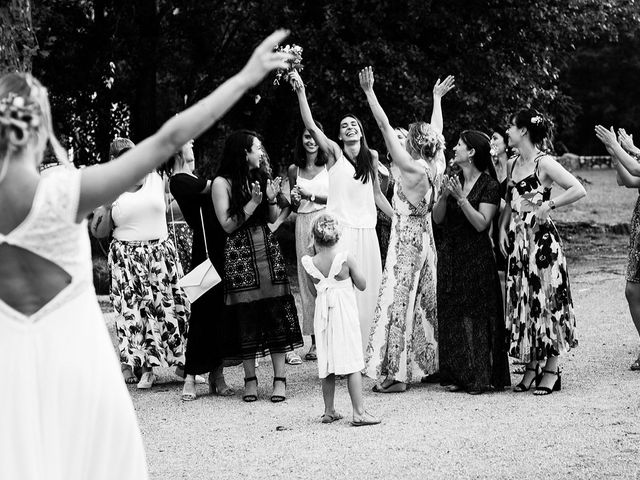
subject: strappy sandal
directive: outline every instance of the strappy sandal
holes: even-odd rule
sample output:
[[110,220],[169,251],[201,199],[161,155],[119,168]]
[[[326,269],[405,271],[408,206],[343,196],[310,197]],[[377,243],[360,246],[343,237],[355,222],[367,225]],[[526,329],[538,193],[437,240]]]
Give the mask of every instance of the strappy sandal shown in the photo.
[[[286,396],[280,395],[271,395],[270,400],[271,398],[271,402],[276,403],[282,402],[286,400]],[[286,389],[286,377],[274,377],[273,379],[274,389],[275,387],[275,382],[280,381],[284,383]]]
[[305,356],[305,360],[310,361],[318,360],[317,359],[316,347],[315,344],[311,346],[309,351]]
[[[208,382],[209,390],[209,395],[226,396],[233,396],[235,392],[233,389],[228,386],[227,387],[219,391],[215,382],[217,379],[213,374],[209,374]],[[217,377],[220,378],[225,378],[223,377]]]
[[303,363],[302,360],[299,355],[292,351],[293,352],[287,352],[285,355],[285,363],[291,365],[300,365]]
[[127,384],[134,384],[138,383],[139,380],[129,365],[124,365],[121,367],[121,371],[123,375],[124,382]]
[[342,415],[336,412],[332,413],[334,414],[328,414],[326,413],[321,416],[321,423],[325,424],[329,424],[339,420],[343,419]]
[[550,395],[554,391],[561,391],[561,377],[559,368],[554,371],[544,369],[541,371],[545,374],[548,373],[557,377],[552,387],[545,387],[537,386],[534,391],[534,395],[539,396]]
[[540,367],[537,363],[535,369],[527,366],[525,370],[528,371],[532,371],[536,372],[530,383],[527,386],[524,382],[524,379],[514,387],[513,391],[518,393],[523,392],[529,391],[535,382],[536,387],[539,384],[542,374],[540,370]]
[[381,423],[381,420],[365,411],[363,416],[362,416],[360,420],[356,421],[355,418],[351,423],[351,425],[355,427],[365,426],[376,425]]
[[[242,396],[242,400],[245,402],[253,402],[257,401],[258,398],[256,394],[246,394]],[[245,387],[246,390],[246,385],[248,382],[255,381],[256,383],[256,389],[258,384],[258,380],[256,376],[251,376],[253,377],[248,377],[244,379]]]
[[196,392],[195,381],[185,380],[183,387],[183,390],[181,396],[182,401],[192,401],[196,400],[197,396]]
[[376,393],[401,393],[406,391],[408,387],[406,383],[395,380],[390,385],[386,387],[382,387],[382,385],[374,385],[372,391]]
[[157,380],[157,377],[153,372],[149,371],[143,373],[140,380],[137,385],[138,390],[139,389],[150,389]]

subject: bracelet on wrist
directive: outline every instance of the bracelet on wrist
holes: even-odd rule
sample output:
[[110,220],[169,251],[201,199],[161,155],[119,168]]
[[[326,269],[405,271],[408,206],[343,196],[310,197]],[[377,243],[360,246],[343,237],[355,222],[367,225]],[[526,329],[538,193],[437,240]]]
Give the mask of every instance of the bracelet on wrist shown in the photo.
[[268,199],[268,204],[272,206],[274,205],[278,205],[276,204],[278,203],[276,199],[272,200],[274,201],[269,201]]
[[247,217],[252,216],[255,211],[255,209],[253,210],[249,210],[246,206],[242,208],[246,218]]

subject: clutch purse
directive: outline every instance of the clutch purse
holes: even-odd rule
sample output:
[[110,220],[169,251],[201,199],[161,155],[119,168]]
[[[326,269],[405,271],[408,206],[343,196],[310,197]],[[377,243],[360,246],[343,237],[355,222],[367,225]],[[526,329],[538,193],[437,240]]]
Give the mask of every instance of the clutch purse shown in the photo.
[[177,285],[183,289],[189,301],[193,303],[201,296],[216,285],[221,282],[221,278],[209,259],[204,222],[203,220],[202,209],[200,209],[200,214],[206,255],[206,259],[178,281]]

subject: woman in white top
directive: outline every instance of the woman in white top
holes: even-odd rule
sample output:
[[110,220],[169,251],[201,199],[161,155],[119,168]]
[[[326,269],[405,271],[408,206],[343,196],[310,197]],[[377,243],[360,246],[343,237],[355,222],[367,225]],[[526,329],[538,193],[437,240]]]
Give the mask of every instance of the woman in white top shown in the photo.
[[[140,183],[118,197],[111,207],[111,216],[114,226],[108,259],[111,275],[110,297],[117,315],[116,324],[121,364],[127,366],[130,372],[141,368],[142,374],[137,386],[141,389],[151,388],[156,379],[151,368],[174,366],[183,370],[188,317],[190,313],[190,305],[183,290],[177,284],[182,272],[175,246],[169,238],[165,214],[166,209],[164,181],[156,171],[146,175]],[[114,147],[114,158],[120,155],[117,143]],[[124,380],[133,383],[131,375]]]
[[342,118],[339,128],[339,140],[343,143],[343,148],[326,136],[317,126],[313,119],[306,97],[305,87],[298,72],[294,70],[290,75],[290,81],[298,97],[303,122],[327,157],[327,168],[329,172],[329,195],[327,205],[327,211],[337,218],[343,229],[341,240],[342,248],[350,252],[358,260],[366,279],[367,288],[361,292],[357,292],[357,299],[363,348],[367,345],[382,275],[382,270],[379,246],[375,229],[377,218],[376,205],[388,216],[393,216],[393,209],[380,189],[377,171],[378,165],[378,153],[368,148],[361,122],[354,115],[347,115]]
[[143,445],[131,399],[122,381],[118,365],[93,288],[90,247],[85,218],[97,206],[110,202],[141,178],[165,161],[187,141],[202,134],[248,90],[274,68],[286,68],[290,55],[274,52],[273,48],[287,36],[281,30],[270,37],[258,47],[245,68],[196,105],[170,120],[155,134],[116,160],[80,170],[61,166],[42,178],[37,171],[49,142],[59,158],[64,158],[64,150],[53,136],[48,94],[40,83],[28,74],[8,74],[0,79],[0,203],[4,208],[0,220],[0,346],[6,366],[13,374],[4,379],[0,403],[0,479],[97,480],[145,480],[148,476]]
[[[329,186],[329,179],[326,167],[327,159],[308,130],[305,127],[297,138],[294,151],[294,163],[288,167],[289,182],[291,189],[292,207],[297,211],[295,232],[296,246],[298,279],[302,304],[302,335],[310,335],[312,342],[309,352],[305,356],[306,360],[317,360],[315,336],[313,326],[315,299],[306,278],[300,259],[306,255],[314,255],[312,227],[314,221],[326,208]],[[317,122],[318,128],[322,129],[322,125]]]

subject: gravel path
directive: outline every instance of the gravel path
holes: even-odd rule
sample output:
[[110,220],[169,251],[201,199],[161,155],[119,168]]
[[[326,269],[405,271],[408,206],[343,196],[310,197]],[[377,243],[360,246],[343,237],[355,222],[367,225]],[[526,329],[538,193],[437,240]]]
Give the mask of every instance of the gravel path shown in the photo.
[[[384,395],[371,393],[372,381],[366,380],[365,401],[368,410],[384,418],[383,425],[364,428],[349,427],[350,404],[344,379],[337,386],[336,405],[348,419],[329,425],[318,423],[323,404],[314,361],[288,368],[288,401],[278,405],[269,402],[272,373],[270,362],[264,359],[258,371],[260,400],[253,405],[241,402],[242,367],[226,369],[229,384],[238,390],[234,397],[220,398],[206,395],[206,385],[197,386],[202,397],[191,403],[180,402],[181,385],[165,370],[162,383],[148,393],[130,389],[146,445],[152,479],[253,479],[276,478],[299,479],[466,478],[621,478],[640,479],[640,373],[627,370],[638,351],[638,337],[631,323],[624,297],[624,257],[619,253],[570,265],[576,314],[579,324],[580,346],[563,359],[563,391],[542,399],[527,393],[504,392],[477,396],[446,392],[438,385],[416,385],[404,394]],[[518,376],[512,374],[512,382],[517,383]]]

